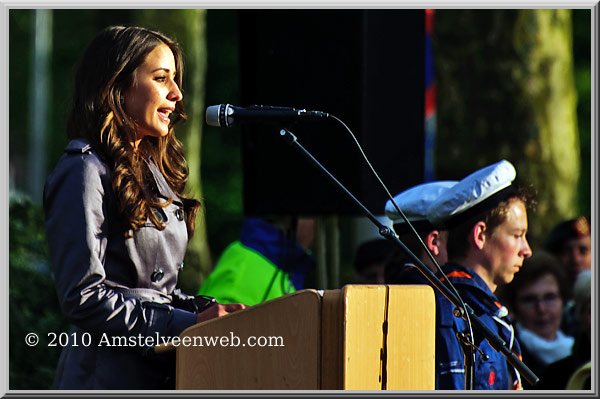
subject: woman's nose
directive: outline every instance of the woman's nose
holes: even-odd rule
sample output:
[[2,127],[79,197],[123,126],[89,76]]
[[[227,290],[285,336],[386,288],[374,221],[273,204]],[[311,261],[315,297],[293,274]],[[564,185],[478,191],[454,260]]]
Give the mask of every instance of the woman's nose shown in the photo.
[[183,99],[183,95],[177,84],[178,83],[173,82],[171,89],[169,92],[169,96],[168,99],[172,101],[177,102],[181,101]]

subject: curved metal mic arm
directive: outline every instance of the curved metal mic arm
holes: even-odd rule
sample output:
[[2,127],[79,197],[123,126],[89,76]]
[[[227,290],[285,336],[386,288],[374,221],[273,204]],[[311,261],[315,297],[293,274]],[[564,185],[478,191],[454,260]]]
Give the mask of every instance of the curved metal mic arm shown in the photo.
[[518,371],[526,380],[532,384],[536,384],[539,379],[509,348],[505,341],[485,325],[475,314],[472,308],[467,303],[463,309],[461,300],[439,280],[435,274],[427,267],[423,263],[416,255],[412,253],[398,237],[393,230],[383,224],[340,182],[317,160],[298,141],[296,136],[286,128],[282,128],[279,132],[281,138],[290,145],[295,147],[311,161],[315,165],[336,185],[362,210],[366,217],[377,226],[380,236],[393,242],[403,250],[413,261],[419,270],[436,289],[449,300],[464,319],[469,318],[475,330],[488,340],[488,341],[493,348],[504,355],[508,363]]

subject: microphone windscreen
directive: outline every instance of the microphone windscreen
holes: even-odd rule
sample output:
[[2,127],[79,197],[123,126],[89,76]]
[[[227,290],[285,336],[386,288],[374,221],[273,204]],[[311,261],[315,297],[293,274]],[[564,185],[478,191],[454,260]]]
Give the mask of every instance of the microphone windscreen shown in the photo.
[[205,115],[206,123],[210,126],[221,127],[221,125],[219,121],[219,114],[220,108],[222,105],[220,103],[219,105],[215,105],[207,107]]

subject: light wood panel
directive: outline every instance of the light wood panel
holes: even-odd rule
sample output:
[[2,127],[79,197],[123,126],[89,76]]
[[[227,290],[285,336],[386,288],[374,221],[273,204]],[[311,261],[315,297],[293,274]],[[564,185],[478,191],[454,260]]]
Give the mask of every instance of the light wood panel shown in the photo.
[[344,299],[344,333],[343,370],[343,384],[341,389],[352,390],[382,390],[382,374],[381,353],[384,341],[383,328],[385,319],[386,297],[387,288],[383,285],[347,285],[342,290],[342,295]]
[[387,390],[435,390],[435,299],[432,287],[425,285],[390,285],[388,303],[389,309],[387,317],[388,325],[387,350]]

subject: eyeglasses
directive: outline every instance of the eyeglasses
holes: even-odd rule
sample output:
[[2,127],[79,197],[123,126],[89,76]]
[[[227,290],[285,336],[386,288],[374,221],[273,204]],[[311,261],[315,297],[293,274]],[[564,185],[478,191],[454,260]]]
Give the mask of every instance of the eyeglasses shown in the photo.
[[532,308],[537,306],[538,304],[542,304],[546,306],[553,306],[557,304],[561,299],[560,295],[553,293],[548,293],[540,297],[533,295],[526,295],[519,298],[517,300],[518,303],[523,306]]

